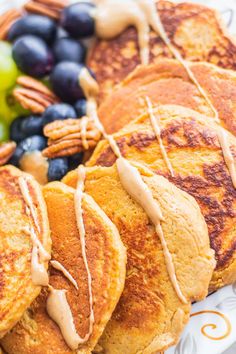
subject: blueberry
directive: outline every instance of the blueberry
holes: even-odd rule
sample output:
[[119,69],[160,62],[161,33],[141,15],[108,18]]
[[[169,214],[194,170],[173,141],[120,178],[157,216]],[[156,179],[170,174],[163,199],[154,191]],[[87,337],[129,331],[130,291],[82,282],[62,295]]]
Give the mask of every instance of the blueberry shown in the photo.
[[33,136],[27,138],[21,141],[18,145],[19,146],[23,148],[24,152],[41,151],[47,146],[47,142],[45,138],[41,136],[37,135],[33,135]]
[[41,78],[45,76],[50,73],[53,67],[54,61],[52,52],[46,44],[42,39],[35,36],[30,35],[26,35],[17,39],[13,46],[13,57],[19,69],[25,73],[29,75],[37,78]]
[[81,64],[65,61],[56,65],[54,69],[51,74],[50,79],[52,87],[56,95],[61,98],[64,102],[75,103],[79,99],[84,97],[83,91],[79,84],[79,76],[81,71],[84,66]]
[[54,159],[49,159],[48,178],[49,183],[50,181],[61,180],[68,171],[68,158],[56,158]]
[[16,165],[14,166],[19,166],[20,160],[23,155],[28,152],[39,151],[41,151],[46,147],[47,143],[46,139],[44,137],[37,135],[33,135],[35,136],[29,137],[23,140],[18,144],[16,149],[14,153],[9,162],[11,164]]
[[78,118],[80,118],[86,115],[86,99],[82,99],[78,100],[75,104],[74,107],[77,113]]
[[55,104],[48,107],[43,114],[43,125],[45,125],[56,120],[62,120],[70,118],[76,118],[77,116],[75,109],[70,105],[68,104],[62,103],[58,103],[60,104]]
[[59,38],[55,43],[53,49],[53,51],[56,62],[66,61],[75,62],[81,63],[84,62],[86,51],[85,46],[80,42],[70,38]]
[[84,154],[81,152],[82,153],[78,153],[73,155],[69,157],[69,170],[71,170],[75,169],[82,163]]
[[19,167],[20,161],[20,160],[24,154],[24,151],[22,147],[18,146],[17,146],[14,152],[14,153],[8,163],[13,165],[17,167]]
[[41,38],[47,42],[48,43],[50,43],[55,39],[57,31],[57,27],[55,22],[49,18],[44,16],[36,15],[28,15],[21,18],[14,23],[10,29],[8,35],[8,40],[13,41],[21,36],[29,34],[34,35]]
[[43,134],[43,118],[42,116],[30,115],[32,116],[26,117],[24,118],[21,125],[21,130],[25,137],[28,137],[34,135],[39,135]]
[[62,11],[61,20],[61,25],[71,36],[75,38],[79,38],[88,37],[93,35],[95,31],[95,22],[93,17],[91,13],[95,8],[94,4],[86,2],[80,2],[74,4],[67,7]]
[[18,143],[19,142],[25,138],[25,136],[21,129],[22,123],[24,119],[24,117],[18,117],[11,123],[10,128],[10,139]]
[[13,140],[17,142],[19,142],[27,137],[34,135],[38,135],[42,134],[43,126],[43,120],[41,116],[32,115],[28,117],[20,117],[14,120],[11,125],[10,128],[10,136],[11,140]]

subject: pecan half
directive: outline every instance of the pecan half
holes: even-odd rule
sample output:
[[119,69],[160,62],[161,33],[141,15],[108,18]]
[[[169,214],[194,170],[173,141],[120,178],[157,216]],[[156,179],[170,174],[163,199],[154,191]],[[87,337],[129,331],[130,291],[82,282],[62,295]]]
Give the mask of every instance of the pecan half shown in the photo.
[[59,100],[43,83],[28,76],[20,76],[17,80],[17,84],[21,86],[14,89],[13,94],[16,100],[20,103],[23,108],[28,109],[34,113],[39,114],[43,113],[47,107],[51,105],[59,102]]
[[12,25],[17,19],[21,17],[21,11],[16,9],[12,9],[4,13],[0,16],[0,40],[2,40],[6,39],[8,32],[10,29]]
[[27,12],[41,14],[41,15],[45,15],[52,18],[57,20],[60,18],[60,14],[62,10],[63,10],[65,6],[69,5],[69,1],[67,0],[31,0],[25,4],[24,8]]
[[73,154],[88,150],[95,148],[97,144],[101,137],[101,133],[99,131],[95,126],[93,122],[86,117],[81,118],[83,119],[69,119],[61,121],[62,120],[55,121],[45,126],[44,130],[44,134],[48,139],[48,147],[43,151],[43,155],[49,158],[53,158],[73,155]]
[[10,159],[14,152],[16,147],[16,143],[12,141],[8,142],[0,144],[0,166],[1,166],[7,163],[9,159]]

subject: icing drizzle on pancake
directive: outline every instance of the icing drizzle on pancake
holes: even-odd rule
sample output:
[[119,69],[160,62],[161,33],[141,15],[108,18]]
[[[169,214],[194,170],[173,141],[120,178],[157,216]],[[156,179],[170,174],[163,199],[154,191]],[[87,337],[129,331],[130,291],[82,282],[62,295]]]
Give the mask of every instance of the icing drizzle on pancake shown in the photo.
[[127,159],[123,158],[120,150],[115,140],[112,135],[107,134],[104,127],[99,119],[97,112],[97,96],[99,88],[97,82],[93,79],[88,70],[85,67],[81,72],[79,80],[81,86],[87,99],[87,106],[88,110],[87,112],[90,118],[94,120],[95,124],[109,144],[117,158],[116,164],[121,183],[123,187],[145,211],[155,227],[155,229],[161,241],[165,258],[167,269],[172,285],[175,290],[178,297],[183,303],[187,303],[187,300],[183,294],[179,286],[176,275],[172,257],[169,251],[165,240],[160,222],[163,218],[159,205],[154,199],[151,192],[143,180],[137,168],[131,165],[131,164]]
[[86,241],[85,237],[86,235],[84,223],[83,218],[83,210],[82,205],[84,189],[84,184],[86,176],[84,166],[80,165],[78,168],[78,181],[77,186],[74,197],[75,211],[77,224],[79,232],[82,252],[83,261],[86,269],[87,275],[88,284],[89,300],[90,313],[89,320],[89,330],[84,338],[78,337],[78,345],[86,342],[89,338],[92,333],[93,329],[94,319],[93,301],[92,282],[92,278],[89,267],[86,252]]
[[72,350],[76,350],[80,342],[80,338],[76,331],[72,313],[66,297],[66,290],[58,290],[50,287],[50,293],[47,299],[47,311],[50,317],[56,322],[59,327],[64,338],[67,344]]
[[88,150],[89,148],[89,146],[86,136],[88,123],[89,121],[88,117],[83,117],[81,120],[81,135],[82,145],[85,150]]
[[162,156],[169,170],[172,177],[174,177],[174,172],[171,164],[164,146],[162,140],[161,135],[161,131],[158,120],[154,114],[153,109],[153,107],[149,97],[146,96],[145,99],[147,104],[149,117],[154,131],[159,144]]
[[53,267],[54,268],[57,270],[61,271],[64,275],[74,286],[78,291],[78,285],[76,281],[67,269],[59,262],[55,260],[51,260],[50,263]]
[[[49,278],[48,277],[48,273],[46,268],[44,262],[49,261],[51,257],[49,253],[45,250],[36,233],[33,226],[25,227],[24,230],[31,238],[33,245],[31,256],[31,272],[32,280],[35,285],[44,286],[48,285]],[[27,206],[28,210],[27,214],[31,215],[34,221],[34,225],[40,234],[40,227],[38,222],[36,210],[31,197],[28,186],[28,182],[30,182],[31,178],[30,176],[20,176],[18,180],[19,186],[24,200]]]
[[[220,121],[218,113],[205,91],[199,83],[189,65],[184,59],[179,51],[171,42],[166,32],[162,23],[154,0],[94,0],[96,6],[92,11],[95,21],[96,32],[97,36],[103,39],[110,39],[115,37],[122,33],[128,26],[133,26],[137,29],[138,35],[138,41],[139,45],[141,62],[145,65],[149,63],[149,53],[150,27],[159,35],[170,51],[185,69],[190,79],[196,86],[198,90],[209,106],[213,113],[214,118],[219,125]],[[230,149],[228,138],[223,132],[222,128],[216,130],[225,162],[229,171],[234,188],[236,188],[236,168],[233,155]],[[163,158],[165,156],[162,151]],[[170,171],[170,166],[168,165]]]

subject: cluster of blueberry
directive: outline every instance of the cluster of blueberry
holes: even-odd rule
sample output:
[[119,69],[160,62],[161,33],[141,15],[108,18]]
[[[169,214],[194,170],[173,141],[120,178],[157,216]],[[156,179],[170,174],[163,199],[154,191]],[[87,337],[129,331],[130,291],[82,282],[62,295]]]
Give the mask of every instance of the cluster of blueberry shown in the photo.
[[[15,152],[9,163],[19,166],[22,156],[26,153],[33,151],[42,151],[46,146],[46,140],[43,134],[43,127],[47,124],[55,120],[73,118],[81,118],[86,112],[86,101],[82,90],[79,84],[79,77],[81,70],[84,66],[84,62],[86,54],[86,47],[80,40],[94,35],[94,21],[91,14],[94,5],[87,2],[81,2],[65,7],[58,23],[48,17],[37,15],[26,15],[14,23],[8,34],[8,39],[12,43],[12,57],[19,71],[35,78],[43,80],[49,84],[55,94],[60,98],[63,103],[54,104],[47,108],[41,116],[37,115],[23,116],[18,117],[10,124],[10,138],[18,144]],[[70,169],[75,167],[82,161],[82,154],[77,154],[76,156],[65,158],[49,159],[49,164],[48,177],[49,181],[59,179]]]

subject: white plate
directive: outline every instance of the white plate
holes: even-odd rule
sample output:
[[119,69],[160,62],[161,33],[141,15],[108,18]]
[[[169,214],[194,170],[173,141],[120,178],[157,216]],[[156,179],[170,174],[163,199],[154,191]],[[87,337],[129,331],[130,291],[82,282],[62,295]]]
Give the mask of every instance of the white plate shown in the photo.
[[[236,354],[236,284],[222,289],[211,295],[204,301],[194,304],[192,308],[191,318],[183,333],[180,341],[177,346],[171,348],[164,353],[167,354]],[[224,21],[227,25],[231,33],[236,35],[236,0],[192,0],[188,2],[197,2],[215,8],[221,12]],[[12,7],[19,7],[27,0],[0,0],[0,13],[1,13]],[[76,0],[71,1],[76,2]]]

